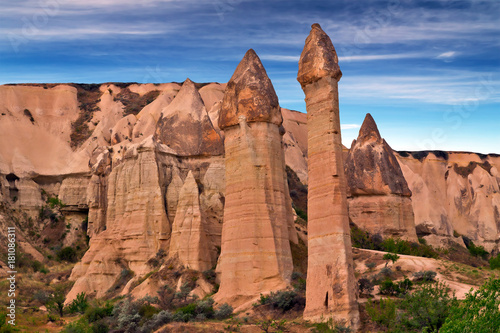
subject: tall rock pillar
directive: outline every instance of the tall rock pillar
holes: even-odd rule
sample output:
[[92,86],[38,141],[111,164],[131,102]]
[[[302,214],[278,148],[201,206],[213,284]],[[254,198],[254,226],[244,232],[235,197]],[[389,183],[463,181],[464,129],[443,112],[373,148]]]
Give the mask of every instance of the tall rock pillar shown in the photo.
[[285,174],[284,153],[282,149],[282,135],[280,131],[282,117],[276,93],[259,58],[253,50],[248,50],[226,87],[219,118],[219,126],[225,133],[225,144],[226,190],[221,252],[217,269],[220,276],[220,288],[215,298],[219,302],[227,302],[236,307],[253,300],[261,293],[282,289],[289,285],[293,266],[289,241],[289,228],[290,214]]
[[308,249],[308,262],[305,319],[316,321],[332,318],[336,321],[346,321],[355,330],[359,325],[359,314],[356,291],[348,216],[348,212],[340,127],[338,93],[338,82],[342,75],[334,47],[330,39],[318,24],[314,24],[305,44],[299,63],[298,80],[304,92],[308,116]]

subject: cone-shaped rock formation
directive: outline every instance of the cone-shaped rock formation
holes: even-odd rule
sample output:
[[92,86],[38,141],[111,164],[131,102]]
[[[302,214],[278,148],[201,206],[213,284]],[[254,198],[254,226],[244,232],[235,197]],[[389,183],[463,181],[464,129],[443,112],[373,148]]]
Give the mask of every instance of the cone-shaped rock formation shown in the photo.
[[332,318],[336,321],[347,321],[350,327],[356,330],[359,325],[359,313],[356,295],[356,284],[354,273],[350,236],[346,190],[342,152],[338,97],[338,81],[342,75],[338,65],[336,52],[330,39],[318,24],[314,24],[305,44],[299,63],[298,79],[306,96],[305,100],[308,114],[308,183],[309,187],[308,198],[308,271],[304,319],[319,321]]
[[189,268],[200,271],[204,271],[211,268],[212,265],[208,246],[209,242],[204,229],[204,220],[200,211],[199,192],[198,186],[194,177],[190,170],[180,191],[177,206],[177,210],[172,227],[169,255],[178,257],[180,263]]
[[349,197],[349,216],[356,225],[374,234],[379,234],[389,237],[398,237],[416,241],[414,218],[411,199],[411,194],[398,162],[391,148],[380,135],[376,124],[371,115],[367,114],[359,133],[358,139],[354,140],[345,164]]
[[225,93],[219,119],[219,125],[225,132],[226,193],[221,252],[217,269],[220,275],[220,289],[215,298],[220,302],[228,302],[236,307],[253,300],[261,294],[285,288],[289,283],[293,267],[289,242],[290,224],[292,217],[285,177],[285,168],[280,127],[282,119],[277,97],[271,83],[258,57],[253,50],[248,50],[228,84]]
[[220,136],[215,130],[209,117],[200,94],[191,80],[186,79],[174,100],[162,111],[162,115],[157,125],[156,130],[155,139],[159,142],[166,145],[175,151],[177,155],[182,156],[211,155],[221,155],[223,152],[223,145]]

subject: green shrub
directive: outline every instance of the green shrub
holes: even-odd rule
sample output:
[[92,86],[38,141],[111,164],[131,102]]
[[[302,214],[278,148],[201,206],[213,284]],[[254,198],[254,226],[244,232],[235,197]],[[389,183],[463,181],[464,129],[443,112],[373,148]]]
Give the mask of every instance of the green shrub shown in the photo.
[[225,319],[230,317],[233,313],[233,307],[226,303],[223,303],[219,308],[215,310],[214,315],[215,318],[219,320]]
[[365,263],[365,265],[370,271],[378,265],[374,262],[368,262],[370,263]]
[[399,258],[401,257],[394,253],[387,253],[383,255],[383,260],[386,260],[386,266],[385,264],[386,268],[390,260],[394,264],[397,260],[401,259]]
[[500,279],[495,279],[491,278],[476,291],[471,290],[466,296],[465,300],[459,303],[455,303],[450,311],[450,315],[439,332],[447,333],[476,332],[480,333],[485,332],[498,332],[500,327],[500,313],[499,309],[500,303]]
[[99,305],[89,306],[85,312],[85,317],[87,318],[88,322],[92,323],[100,320],[106,317],[112,316],[113,310],[113,305],[109,302],[107,302],[102,306]]
[[301,209],[297,207],[295,207],[296,214],[305,221],[307,222],[308,221],[308,217],[306,212]]
[[384,295],[393,296],[398,296],[398,297],[406,294],[412,289],[413,285],[412,281],[405,277],[405,279],[401,281],[394,283],[391,279],[387,279],[381,282],[379,289],[380,294]]
[[67,306],[67,309],[69,313],[76,313],[78,312],[83,314],[86,310],[88,307],[88,301],[85,293],[83,292],[78,294],[76,298]]
[[271,292],[268,296],[261,295],[260,300],[260,304],[264,305],[265,304],[270,304],[273,309],[279,309],[283,311],[287,311],[292,309],[295,305],[302,306],[305,304],[303,297],[299,296],[295,291],[287,290],[281,290],[276,292]]
[[396,319],[396,302],[388,298],[386,299],[381,299],[378,303],[372,302],[370,299],[366,304],[366,310],[371,319],[375,322],[385,327],[390,328],[394,327]]
[[490,259],[489,261],[490,267],[491,269],[495,269],[500,268],[500,254],[499,254],[495,257]]
[[412,294],[408,294],[401,303],[400,308],[405,314],[399,317],[399,327],[404,331],[431,332],[437,332],[444,323],[447,317],[450,313],[450,309],[457,304],[456,296],[450,297],[449,293],[449,289],[444,283],[436,283],[434,284],[423,284],[416,290]]
[[480,257],[484,259],[486,259],[489,254],[490,253],[486,251],[483,246],[477,246],[471,241],[470,241],[467,247],[471,255],[476,257]]
[[58,260],[62,261],[75,262],[77,261],[77,254],[75,250],[71,247],[64,247],[56,253]]
[[432,271],[421,271],[413,273],[414,280],[420,282],[427,282],[436,281],[434,280],[437,274],[436,272]]

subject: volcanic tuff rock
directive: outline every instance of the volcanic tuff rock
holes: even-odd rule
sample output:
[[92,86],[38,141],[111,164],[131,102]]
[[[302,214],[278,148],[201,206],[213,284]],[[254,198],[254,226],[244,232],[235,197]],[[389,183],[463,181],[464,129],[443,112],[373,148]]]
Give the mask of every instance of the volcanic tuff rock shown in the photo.
[[352,329],[359,327],[359,316],[349,227],[348,212],[340,127],[338,96],[338,84],[341,74],[337,61],[336,52],[330,39],[318,24],[314,24],[305,44],[299,63],[298,79],[306,96],[305,100],[308,114],[308,174],[309,178],[308,207],[308,271],[306,295],[306,306],[303,318],[315,321],[322,321],[330,317],[339,322],[347,320]]
[[345,163],[345,167],[348,189],[349,217],[356,225],[374,234],[380,234],[385,237],[397,237],[417,241],[415,230],[412,202],[410,198],[411,194],[398,162],[391,148],[380,135],[376,124],[371,115],[367,114],[359,133],[358,139],[354,140]]
[[176,256],[183,265],[188,268],[200,271],[204,271],[211,268],[212,265],[208,246],[209,244],[206,234],[204,224],[205,220],[200,209],[199,189],[195,179],[190,170],[180,191],[177,206],[177,211],[173,222],[172,229],[169,252],[169,256]]
[[293,267],[289,239],[297,240],[293,223],[293,218],[287,185],[283,150],[281,140],[280,127],[282,120],[278,100],[271,83],[258,57],[253,50],[249,50],[241,61],[227,85],[219,117],[219,127],[225,131],[225,169],[226,175],[225,206],[221,250],[217,270],[220,275],[220,287],[215,299],[219,302],[228,302],[237,307],[255,299],[261,294],[285,288],[289,285]]
[[223,152],[223,144],[219,134],[215,130],[209,117],[200,95],[194,84],[191,80],[187,79],[183,84],[181,89],[172,102],[164,109],[156,127],[155,140],[167,146],[177,153],[175,155],[184,156],[211,155],[221,155]]
[[458,235],[463,235],[473,240],[476,245],[482,245],[489,251],[500,250],[500,157],[496,155],[485,155],[470,153],[433,151],[435,152],[399,152],[397,157],[404,175],[413,194],[412,198],[416,229],[418,235],[425,238],[432,246],[442,247],[449,239],[463,244],[462,238]]

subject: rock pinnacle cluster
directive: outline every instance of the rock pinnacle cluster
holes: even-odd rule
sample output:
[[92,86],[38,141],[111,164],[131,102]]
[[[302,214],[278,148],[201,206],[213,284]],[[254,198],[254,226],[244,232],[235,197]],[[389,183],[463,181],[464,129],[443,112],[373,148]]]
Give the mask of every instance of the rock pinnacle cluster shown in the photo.
[[315,321],[321,321],[332,317],[336,321],[344,321],[355,330],[359,325],[359,318],[350,235],[346,189],[346,182],[342,154],[338,96],[338,82],[342,74],[339,67],[335,49],[329,37],[318,24],[314,24],[310,33],[306,40],[299,62],[298,80],[304,92],[308,117],[308,183],[309,187],[308,198],[308,272],[304,318]]

